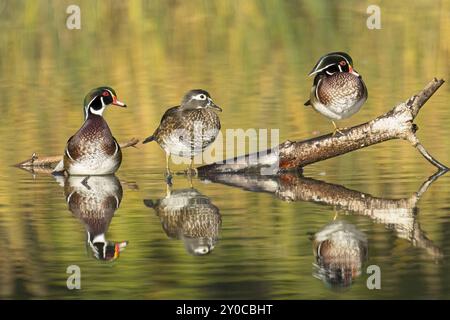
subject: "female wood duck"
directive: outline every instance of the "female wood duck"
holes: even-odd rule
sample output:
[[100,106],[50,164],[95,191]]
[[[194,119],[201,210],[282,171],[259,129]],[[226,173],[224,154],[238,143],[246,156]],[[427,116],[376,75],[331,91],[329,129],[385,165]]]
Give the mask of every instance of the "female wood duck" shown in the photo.
[[188,253],[194,255],[204,255],[209,253],[213,250],[218,239],[221,225],[221,216],[218,208],[212,203],[210,199],[193,188],[187,189],[181,189],[172,191],[169,187],[165,198],[153,202],[152,200],[144,200],[144,204],[148,207],[153,208],[160,219],[163,229],[168,237],[182,240]]
[[85,121],[81,128],[68,140],[64,155],[63,161],[54,169],[55,173],[65,172],[70,175],[102,175],[115,173],[118,169],[122,160],[122,155],[120,147],[110,130],[102,115],[107,106],[114,105],[121,107],[126,107],[126,105],[118,100],[115,91],[109,87],[100,87],[92,90],[88,93],[84,100]]
[[119,208],[123,194],[123,189],[118,179],[113,175],[108,175],[104,176],[70,176],[65,178],[64,185],[64,191],[68,208],[73,215],[82,222],[85,228],[87,236],[87,245],[96,259],[109,262],[117,259],[122,251],[127,247],[128,241],[115,242],[106,240],[105,236],[116,210]]
[[166,153],[166,168],[168,176],[170,177],[169,160],[170,155],[175,155],[188,158],[191,158],[190,169],[192,171],[193,160],[195,155],[202,152],[204,149],[214,142],[221,128],[220,120],[215,111],[222,111],[222,109],[214,103],[207,91],[200,89],[196,89],[188,92],[183,98],[180,106],[176,106],[171,108],[166,111],[162,118],[159,126],[152,135],[144,140],[143,143],[147,143],[152,141],[156,141]]
[[308,76],[315,75],[310,98],[305,104],[306,106],[311,105],[317,111],[331,120],[335,129],[333,135],[337,132],[342,133],[337,127],[334,120],[339,120],[347,118],[358,112],[368,97],[367,89],[361,77],[353,68],[353,62],[351,57],[347,54],[343,52],[334,52],[321,57]]

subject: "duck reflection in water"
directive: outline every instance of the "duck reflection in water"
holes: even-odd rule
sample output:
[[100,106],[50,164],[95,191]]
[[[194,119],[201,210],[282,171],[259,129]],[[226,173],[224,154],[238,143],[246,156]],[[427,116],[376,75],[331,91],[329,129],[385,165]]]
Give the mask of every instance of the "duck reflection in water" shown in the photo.
[[125,249],[128,243],[127,241],[118,242],[108,241],[105,236],[115,212],[118,209],[122,199],[123,192],[122,187],[118,179],[113,175],[105,176],[73,176],[67,177],[64,183],[64,187],[65,195],[68,206],[74,217],[78,218],[84,225],[87,233],[87,244],[92,254],[96,259],[109,262],[117,259],[121,251]]
[[361,273],[363,263],[367,260],[368,248],[367,240],[366,236],[353,225],[345,221],[332,221],[313,236],[313,250],[316,261],[314,265],[314,276],[332,287],[349,287],[353,282]]
[[212,204],[209,198],[193,188],[173,190],[168,184],[166,197],[155,201],[149,200],[144,200],[144,204],[148,207],[153,208],[160,219],[163,229],[169,238],[182,240],[188,253],[196,256],[209,254],[213,250],[218,239],[221,223],[221,217],[218,208]]

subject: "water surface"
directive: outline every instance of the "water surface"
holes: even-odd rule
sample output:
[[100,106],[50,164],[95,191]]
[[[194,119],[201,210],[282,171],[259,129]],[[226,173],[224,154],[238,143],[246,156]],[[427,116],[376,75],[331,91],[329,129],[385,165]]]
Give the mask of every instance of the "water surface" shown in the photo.
[[[280,128],[280,139],[304,139],[331,131],[331,123],[302,104],[307,100],[312,79],[306,76],[321,54],[339,49],[350,53],[368,88],[370,97],[360,112],[340,125],[349,126],[372,119],[421,89],[433,77],[449,78],[450,1],[437,1],[431,8],[428,2],[382,4],[382,30],[368,30],[366,24],[368,2],[352,1],[330,5],[316,1],[135,1],[129,4],[113,1],[81,1],[82,30],[66,30],[65,24],[67,1],[0,1],[0,88],[1,96],[0,139],[0,236],[2,247],[0,258],[0,298],[111,299],[115,298],[160,299],[188,298],[199,299],[243,298],[266,299],[308,299],[449,298],[450,208],[450,175],[435,180],[419,198],[416,193],[436,170],[405,141],[391,141],[306,167],[304,174],[310,181],[293,175],[256,181],[238,178],[192,179],[176,175],[172,192],[178,205],[190,207],[181,218],[164,212],[154,206],[168,201],[164,176],[165,156],[155,143],[124,150],[124,161],[115,178],[81,181],[59,181],[45,173],[32,174],[10,166],[29,157],[34,151],[41,155],[61,154],[68,138],[82,125],[82,98],[93,86],[112,85],[129,109],[108,109],[105,116],[116,138],[122,142],[132,137],[143,138],[152,133],[166,108],[179,103],[183,93],[192,88],[206,88],[224,112],[220,114],[223,130],[237,128]],[[440,162],[450,165],[449,86],[444,84],[416,118],[421,142]],[[367,248],[367,253],[345,264],[320,264],[314,254],[314,237],[342,224],[351,239],[365,238],[365,242],[351,242]],[[111,201],[94,220],[98,202],[90,203],[89,211],[66,200],[75,191],[82,199],[89,192]],[[83,289],[68,291],[66,268],[72,264],[81,267]],[[381,290],[368,290],[366,267],[377,264],[381,269]],[[95,254],[86,234],[104,234],[111,248]],[[114,258],[117,243],[123,250]],[[106,191],[117,197],[110,200]]]

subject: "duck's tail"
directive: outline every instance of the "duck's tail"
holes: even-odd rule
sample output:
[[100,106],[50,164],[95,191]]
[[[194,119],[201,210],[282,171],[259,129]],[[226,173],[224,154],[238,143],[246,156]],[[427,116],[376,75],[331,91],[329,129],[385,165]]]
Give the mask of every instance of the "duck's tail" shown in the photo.
[[155,207],[155,203],[152,200],[148,199],[144,199],[143,201],[146,206],[150,208],[154,208]]
[[149,142],[151,142],[155,140],[155,137],[156,136],[152,135],[148,137],[141,143],[145,144]]

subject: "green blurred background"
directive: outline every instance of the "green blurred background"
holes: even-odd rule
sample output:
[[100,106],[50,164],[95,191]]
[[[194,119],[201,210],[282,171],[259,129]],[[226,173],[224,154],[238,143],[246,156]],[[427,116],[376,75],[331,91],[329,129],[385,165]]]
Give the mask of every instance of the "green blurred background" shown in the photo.
[[[61,154],[67,140],[81,125],[83,119],[82,100],[91,87],[111,85],[130,108],[108,110],[105,116],[116,138],[121,142],[133,137],[142,139],[153,132],[166,108],[178,104],[185,92],[193,88],[205,88],[225,111],[220,115],[223,128],[279,128],[281,139],[302,139],[329,132],[332,128],[329,121],[302,104],[308,97],[312,80],[306,76],[319,57],[330,51],[346,51],[352,56],[356,69],[363,77],[369,92],[369,100],[358,114],[339,124],[350,126],[376,117],[421,89],[433,76],[448,80],[450,71],[450,1],[277,1],[273,0],[163,1],[0,1],[0,162],[0,243],[0,298],[375,298],[449,298],[449,263],[447,255],[439,264],[383,225],[361,217],[343,216],[369,236],[369,264],[381,264],[384,278],[383,289],[377,292],[366,290],[364,275],[350,289],[336,292],[312,276],[313,255],[308,234],[316,232],[333,218],[333,208],[312,203],[285,203],[268,194],[258,194],[216,184],[206,184],[194,179],[194,186],[219,207],[223,222],[219,243],[210,255],[198,258],[188,255],[180,241],[168,239],[153,211],[142,204],[142,198],[162,198],[165,192],[163,175],[164,153],[154,144],[124,151],[124,160],[118,175],[121,181],[135,181],[139,190],[124,187],[124,200],[110,226],[109,237],[130,242],[129,247],[114,264],[102,264],[86,256],[83,227],[67,210],[62,188],[48,175],[33,176],[10,166],[36,153],[43,155]],[[392,141],[307,167],[304,174],[387,198],[409,197],[435,169],[410,146],[403,141]],[[450,107],[450,87],[446,83],[427,104],[417,118],[419,139],[435,157],[445,164],[450,165]],[[450,180],[444,175],[421,199],[418,219],[430,238],[445,252],[449,252],[449,204]],[[79,264],[83,273],[82,291],[67,291],[65,268],[71,264]],[[81,7],[81,30],[67,30],[65,9],[73,3]],[[368,30],[366,8],[373,3],[381,8],[382,30]],[[186,187],[190,183],[182,177],[175,177],[175,187]]]

